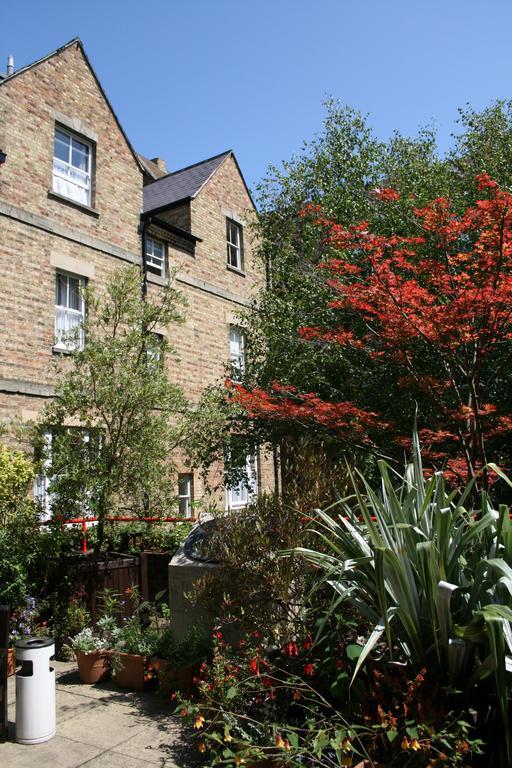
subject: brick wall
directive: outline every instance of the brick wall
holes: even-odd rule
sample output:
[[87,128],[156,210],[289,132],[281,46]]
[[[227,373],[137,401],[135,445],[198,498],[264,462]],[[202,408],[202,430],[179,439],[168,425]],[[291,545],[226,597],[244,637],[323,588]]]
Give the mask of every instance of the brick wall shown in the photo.
[[[84,276],[99,290],[113,271],[140,259],[139,217],[142,204],[142,173],[78,46],[74,45],[0,86],[0,147],[7,153],[7,161],[0,169],[0,419],[11,418],[33,419],[47,400],[54,381],[55,277],[58,268]],[[223,380],[229,357],[229,325],[236,323],[236,313],[264,277],[253,261],[249,226],[244,229],[244,275],[227,270],[226,241],[226,215],[248,224],[255,213],[233,157],[228,157],[192,203],[176,207],[165,218],[202,239],[196,246],[178,247],[176,239],[169,244],[169,262],[180,267],[177,284],[186,296],[185,324],[170,327],[167,332],[179,358],[166,360],[170,379],[183,387],[188,398],[196,403],[204,387]],[[51,195],[55,122],[70,120],[78,132],[94,139],[95,153],[93,213],[56,199]],[[261,461],[260,472],[264,487],[272,486],[269,461]],[[196,499],[204,493],[203,484],[197,471],[194,478]],[[149,298],[156,297],[162,289],[155,281],[149,283]],[[211,469],[214,483],[222,481],[222,466]],[[177,456],[180,471],[188,469]],[[223,504],[222,491],[215,498]],[[154,234],[161,237],[166,233],[156,230]]]
[[[138,252],[138,226],[142,200],[142,173],[79,48],[74,45],[0,86],[0,146],[7,155],[7,160],[0,170],[0,198],[15,206],[114,244],[129,251]],[[55,122],[59,120],[59,114],[74,121],[86,136],[90,133],[96,136],[93,205],[98,213],[97,217],[48,196],[48,191],[52,189]]]

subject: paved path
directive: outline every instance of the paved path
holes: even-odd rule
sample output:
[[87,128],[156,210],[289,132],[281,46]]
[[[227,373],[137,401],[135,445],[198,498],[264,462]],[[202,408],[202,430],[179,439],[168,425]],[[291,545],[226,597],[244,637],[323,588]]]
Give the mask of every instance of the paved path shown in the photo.
[[74,663],[55,662],[57,681],[57,735],[48,742],[36,745],[20,745],[14,742],[15,700],[15,677],[9,678],[9,701],[10,741],[0,745],[0,768],[77,768],[81,766],[93,768],[192,768],[198,761],[195,755],[191,757],[177,719],[171,716],[172,707],[169,701],[157,692],[139,693],[120,691],[112,682],[91,686],[80,684],[77,668]]

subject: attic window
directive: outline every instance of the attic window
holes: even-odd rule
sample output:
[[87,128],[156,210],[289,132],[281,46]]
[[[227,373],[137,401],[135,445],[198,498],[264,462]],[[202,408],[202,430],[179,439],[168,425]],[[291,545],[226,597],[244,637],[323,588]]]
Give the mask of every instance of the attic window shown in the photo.
[[92,189],[92,144],[76,137],[59,126],[55,130],[53,169],[53,191],[76,202],[91,207]]

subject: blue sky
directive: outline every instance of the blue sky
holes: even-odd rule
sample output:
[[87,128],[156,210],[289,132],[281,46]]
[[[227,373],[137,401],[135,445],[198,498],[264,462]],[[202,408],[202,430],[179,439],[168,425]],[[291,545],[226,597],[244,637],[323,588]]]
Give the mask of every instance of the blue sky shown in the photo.
[[40,57],[76,36],[81,37],[92,63],[134,147],[150,157],[163,156],[173,170],[233,147],[251,188],[265,173],[268,164],[284,161],[321,127],[324,97],[331,95],[368,114],[376,133],[385,139],[395,127],[404,133],[415,133],[419,126],[434,120],[439,129],[442,149],[448,147],[459,107],[467,102],[479,109],[498,98],[512,98],[512,3],[508,0],[262,0],[93,0],[83,3],[60,0],[21,0],[2,4],[0,19],[0,69],[4,71],[7,54],[14,54],[16,68]]

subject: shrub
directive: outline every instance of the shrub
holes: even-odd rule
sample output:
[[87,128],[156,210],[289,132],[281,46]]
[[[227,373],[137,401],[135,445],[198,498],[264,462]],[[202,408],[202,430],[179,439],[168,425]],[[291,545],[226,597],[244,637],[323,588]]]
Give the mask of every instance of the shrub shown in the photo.
[[28,503],[28,490],[35,477],[33,464],[23,452],[10,449],[0,444],[0,526],[5,526],[11,518],[26,507]]
[[391,661],[405,661],[414,673],[425,667],[445,686],[464,691],[466,707],[471,701],[485,720],[492,703],[491,692],[497,693],[498,707],[507,737],[509,683],[506,672],[512,647],[510,636],[512,580],[512,525],[506,505],[495,511],[488,495],[482,492],[480,511],[467,510],[465,506],[473,491],[473,480],[464,491],[447,493],[441,472],[424,479],[418,440],[415,434],[413,462],[401,478],[385,461],[380,461],[381,487],[376,492],[361,474],[353,478],[353,494],[328,510],[318,513],[315,529],[323,551],[301,549],[303,555],[322,575],[317,584],[331,587],[334,597],[330,611],[341,612],[348,603],[372,623],[374,629],[361,646],[353,677],[369,662],[386,657]]
[[289,635],[292,627],[299,617],[308,581],[309,569],[302,558],[293,556],[286,558],[279,557],[280,550],[292,548],[304,542],[309,519],[291,504],[282,503],[271,496],[262,496],[251,505],[230,515],[217,514],[212,526],[213,530],[207,545],[218,567],[207,574],[194,589],[194,599],[212,611],[222,624],[234,624],[239,629],[250,631],[263,628],[276,636],[277,640]]

